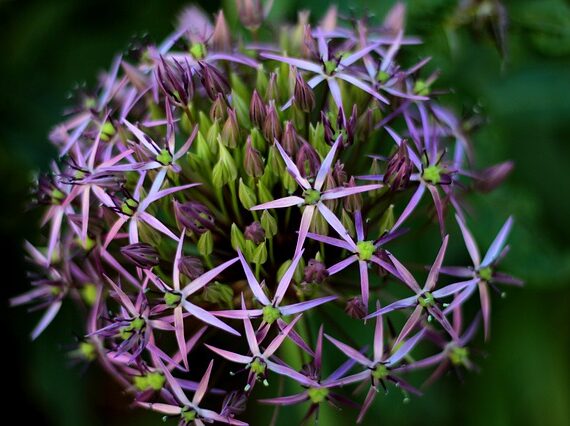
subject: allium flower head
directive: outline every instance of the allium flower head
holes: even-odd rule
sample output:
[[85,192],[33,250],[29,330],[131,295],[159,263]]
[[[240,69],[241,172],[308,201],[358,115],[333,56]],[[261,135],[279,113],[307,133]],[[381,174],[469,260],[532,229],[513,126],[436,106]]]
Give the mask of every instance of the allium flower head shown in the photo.
[[[93,96],[87,97],[49,137],[61,156],[37,183],[37,203],[44,213],[45,238],[25,245],[32,265],[32,290],[11,300],[13,305],[29,304],[45,313],[31,335],[36,339],[57,314],[63,303],[79,303],[84,307],[86,332],[74,356],[99,363],[130,393],[136,406],[176,418],[180,425],[214,423],[242,425],[258,399],[259,382],[268,387],[262,403],[280,405],[309,403],[307,417],[317,416],[322,403],[360,409],[355,421],[361,422],[381,389],[420,395],[407,374],[418,369],[435,368],[434,379],[449,366],[475,368],[468,347],[476,336],[479,315],[483,320],[485,337],[490,337],[491,295],[497,284],[518,285],[522,282],[498,270],[507,251],[506,240],[513,222],[509,217],[482,260],[462,204],[469,191],[491,191],[508,176],[513,164],[480,165],[458,118],[438,99],[437,73],[424,74],[429,57],[410,64],[402,53],[421,40],[405,34],[405,6],[399,2],[382,23],[360,18],[347,22],[332,8],[319,23],[302,12],[296,26],[272,26],[273,31],[263,31],[269,7],[258,0],[239,0],[236,6],[243,28],[230,28],[222,11],[212,18],[193,6],[182,13],[176,30],[161,44],[141,44],[136,62],[118,55]],[[416,259],[407,259],[401,244],[413,244],[417,229],[439,222],[438,253],[426,253],[422,261],[433,261],[425,277]],[[463,238],[472,262],[466,267],[445,266],[448,242]],[[367,343],[339,333],[349,318],[373,337]],[[323,360],[336,349],[347,358],[330,375],[323,367]],[[295,382],[298,389],[293,395],[281,395],[279,381]],[[462,315],[481,310],[463,333]],[[350,395],[355,385],[368,392],[356,403]],[[450,211],[455,213],[459,227],[445,227]],[[478,288],[480,304],[470,297]],[[305,365],[295,369],[299,357]],[[389,323],[392,336],[384,332]]]

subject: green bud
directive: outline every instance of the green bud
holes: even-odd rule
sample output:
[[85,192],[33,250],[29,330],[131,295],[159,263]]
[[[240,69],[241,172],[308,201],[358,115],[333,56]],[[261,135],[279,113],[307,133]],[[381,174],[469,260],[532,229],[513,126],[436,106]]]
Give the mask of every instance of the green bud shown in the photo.
[[176,293],[170,292],[166,292],[164,295],[164,300],[166,304],[170,307],[174,307],[178,306],[178,305],[181,300],[181,295]]
[[267,75],[264,69],[262,64],[260,64],[257,69],[256,82],[256,88],[258,92],[258,93],[262,94],[266,93],[267,88],[268,84],[268,80]]
[[207,54],[207,50],[205,44],[201,43],[193,43],[191,47],[190,48],[190,52],[193,57],[198,60],[199,60],[203,59],[206,55]]
[[235,251],[239,250],[244,251],[245,243],[245,238],[242,231],[239,228],[234,222],[231,226],[230,237],[231,244]]
[[80,289],[81,296],[83,300],[88,306],[92,306],[95,304],[97,297],[97,287],[92,283],[87,283]]
[[261,216],[261,225],[265,232],[266,238],[270,239],[277,234],[278,230],[277,223],[276,219],[266,210],[264,210]]
[[219,306],[230,309],[233,309],[233,301],[234,293],[232,288],[230,285],[219,283],[217,281],[205,287],[202,296],[203,300],[210,303],[219,305]]
[[203,111],[199,111],[199,131],[203,133],[203,134],[207,134],[207,133],[212,125],[211,121],[208,117]]
[[270,191],[262,182],[263,181],[259,181],[257,184],[258,192],[258,199],[260,203],[264,203],[274,200]]
[[372,257],[376,249],[374,245],[373,241],[359,241],[357,244],[357,248],[359,259],[365,261],[369,261]]
[[382,215],[380,219],[379,226],[379,235],[382,236],[387,232],[391,230],[394,225],[395,221],[394,212],[394,206],[395,205],[391,204]]
[[351,236],[353,236],[356,234],[355,229],[354,222],[353,222],[351,217],[345,209],[342,209],[341,218],[341,222]]
[[254,264],[258,264],[260,265],[264,264],[267,260],[267,250],[265,241],[260,244],[257,247],[253,252],[252,261]]
[[232,91],[232,104],[236,112],[238,120],[241,126],[248,128],[251,126],[249,115],[249,103],[244,100],[244,98],[234,91]]
[[441,176],[442,170],[439,166],[435,165],[434,165],[426,167],[423,171],[422,176],[423,180],[431,183],[435,185],[439,184],[441,181]]
[[86,341],[82,341],[84,342],[80,342],[78,347],[78,351],[81,356],[81,357],[90,362],[95,360],[97,357],[97,350],[94,344]]
[[281,314],[278,308],[271,306],[266,306],[262,309],[263,315],[263,321],[269,324],[273,324],[276,321],[281,317]]
[[243,181],[240,177],[238,188],[238,196],[243,207],[248,210],[257,204],[257,198],[254,190],[253,190],[243,182]]
[[326,388],[309,388],[307,392],[308,395],[310,399],[313,404],[320,404],[320,403],[325,401],[330,391]]
[[209,147],[212,154],[216,155],[218,152],[218,139],[220,135],[220,126],[218,120],[214,120],[213,124],[208,130],[206,137],[206,141]]
[[212,181],[215,187],[221,187],[231,182],[234,182],[237,178],[238,173],[235,161],[232,156],[226,148],[220,141],[218,137],[219,159],[212,171]]
[[198,252],[203,256],[208,256],[212,253],[213,249],[213,237],[211,231],[207,230],[209,231],[204,232],[200,237],[197,244]]
[[283,186],[289,194],[291,194],[297,190],[298,184],[291,174],[285,170],[281,175],[281,181]]
[[116,133],[116,129],[114,127],[111,122],[107,121],[100,127],[101,133],[101,137],[100,135],[101,140],[105,141],[109,141]]

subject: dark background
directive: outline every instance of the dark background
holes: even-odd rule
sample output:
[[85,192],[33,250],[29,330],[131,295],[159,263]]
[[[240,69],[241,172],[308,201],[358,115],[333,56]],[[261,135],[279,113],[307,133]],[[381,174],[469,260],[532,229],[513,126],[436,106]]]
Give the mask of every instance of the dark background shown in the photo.
[[[456,0],[409,0],[408,32],[422,35],[427,42],[417,52],[434,56],[432,66],[443,71],[438,87],[451,87],[455,91],[442,100],[460,111],[480,111],[489,121],[475,138],[481,165],[513,158],[517,168],[502,189],[474,201],[473,231],[486,246],[507,216],[513,212],[517,222],[511,238],[512,248],[504,267],[527,281],[525,288],[508,292],[507,299],[494,298],[492,341],[483,347],[484,354],[475,358],[482,372],[468,374],[462,382],[450,375],[405,406],[398,394],[378,398],[368,424],[405,424],[570,425],[569,323],[570,283],[570,51],[570,4],[562,0],[522,0],[504,1],[511,18],[508,35],[509,55],[503,62],[490,38],[465,27],[454,33],[457,49],[450,49],[448,25]],[[161,423],[160,417],[130,410],[119,389],[95,367],[73,366],[66,353],[82,330],[72,307],[64,309],[45,334],[32,344],[27,338],[38,317],[21,309],[10,309],[5,300],[27,289],[21,241],[37,234],[36,215],[24,212],[33,171],[46,168],[54,153],[45,137],[68,104],[65,96],[77,82],[93,85],[98,71],[108,67],[114,54],[125,49],[132,35],[147,32],[158,41],[171,30],[175,16],[187,2],[170,0],[132,1],[0,0],[0,226],[2,270],[2,404],[6,414],[40,425],[148,425]],[[307,8],[320,17],[330,2],[322,0],[277,0],[270,17],[295,19],[296,9]],[[350,1],[356,12],[368,10],[382,16],[393,1]],[[353,412],[345,419],[333,410],[323,410],[321,424],[352,424]],[[199,2],[211,12],[220,7],[219,0]],[[416,249],[419,260],[432,258]],[[227,16],[235,21],[230,1]],[[449,253],[461,253],[458,242]]]

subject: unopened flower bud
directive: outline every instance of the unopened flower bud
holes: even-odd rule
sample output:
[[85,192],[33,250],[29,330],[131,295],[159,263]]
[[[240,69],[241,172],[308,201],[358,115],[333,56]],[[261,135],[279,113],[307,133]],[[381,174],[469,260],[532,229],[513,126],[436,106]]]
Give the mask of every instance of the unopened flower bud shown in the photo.
[[257,198],[255,192],[250,187],[245,184],[240,177],[238,188],[238,196],[242,205],[248,210],[254,206],[255,206],[257,202]]
[[149,269],[159,264],[159,256],[157,251],[150,245],[146,243],[135,243],[120,248],[121,254],[130,262],[142,269]]
[[303,142],[297,154],[296,160],[296,164],[301,174],[305,177],[314,177],[318,171],[320,166],[320,159],[318,154],[314,148],[310,144]]
[[277,74],[273,72],[273,73],[270,74],[269,82],[267,86],[266,97],[266,99],[270,101],[273,100],[278,100],[279,98],[279,90],[277,80]]
[[406,140],[402,140],[398,149],[390,158],[384,177],[384,182],[394,191],[399,191],[405,189],[407,186],[412,172],[413,166],[408,153]]
[[261,0],[236,0],[239,17],[240,21],[245,27],[251,31],[256,31],[260,26],[263,21],[264,15],[263,10],[263,6]]
[[275,139],[279,140],[281,139],[282,129],[280,119],[277,111],[275,105],[275,101],[271,101],[266,111],[266,116],[265,121],[263,126],[263,130],[264,136],[268,142],[272,143]]
[[315,106],[315,99],[314,92],[298,72],[296,75],[295,81],[294,96],[296,105],[304,112],[309,112],[313,110]]
[[221,187],[231,182],[234,182],[237,178],[238,172],[236,164],[234,159],[225,146],[219,140],[218,144],[219,158],[212,171],[212,181],[215,186]]
[[[361,209],[363,202],[361,193],[357,193],[348,196],[344,198],[344,208],[350,212],[354,212]],[[346,187],[357,187],[354,177],[351,177]]]
[[252,241],[256,244],[259,244],[265,240],[265,232],[263,228],[259,222],[255,221],[249,225],[245,229],[244,236],[246,240]]
[[220,10],[216,17],[214,29],[211,39],[213,49],[217,51],[223,51],[227,52],[231,50],[231,37],[230,33],[224,14],[222,10]]
[[339,160],[338,159],[334,166],[333,170],[332,175],[335,180],[336,184],[336,186],[342,186],[347,183],[347,175],[344,169],[344,164]]
[[256,90],[254,90],[251,100],[250,104],[249,113],[250,120],[253,125],[260,129],[262,128],[265,122],[266,112],[266,108],[261,98]]
[[263,175],[264,168],[264,164],[259,151],[253,147],[251,135],[247,137],[244,159],[244,169],[248,175],[257,178]]
[[299,146],[298,137],[295,127],[291,121],[287,121],[285,124],[285,128],[282,139],[281,143],[284,149],[290,156],[294,156],[297,152]]
[[321,284],[329,275],[329,273],[323,262],[321,262],[315,259],[311,259],[308,263],[304,270],[304,281],[308,283],[314,283]]
[[226,95],[230,93],[230,87],[228,82],[224,75],[212,65],[204,61],[199,61],[201,81],[207,94],[212,100],[216,99],[219,93]]
[[227,119],[227,114],[226,116],[227,109],[227,105],[223,95],[224,94],[218,93],[215,100],[212,104],[209,114],[213,123],[217,120],[221,122]]
[[239,127],[236,115],[235,110],[231,108],[227,108],[227,119],[223,126],[222,133],[222,143],[226,146],[230,148],[234,148],[238,145],[239,137]]
[[198,257],[190,256],[183,256],[180,260],[178,264],[179,271],[186,276],[192,280],[193,280],[201,276],[204,272],[204,268],[202,262]]
[[196,201],[189,201],[181,203],[174,201],[174,211],[177,223],[180,228],[185,228],[197,235],[201,235],[205,232],[214,228],[214,217],[206,206]]
[[158,84],[161,89],[176,105],[180,105],[186,107],[193,96],[194,92],[194,86],[191,69],[187,62],[182,63],[175,60],[168,62],[161,56],[160,62],[156,70],[156,77]]
[[363,302],[361,297],[356,297],[349,299],[347,303],[345,308],[345,312],[351,317],[357,319],[362,319],[367,313],[367,309]]

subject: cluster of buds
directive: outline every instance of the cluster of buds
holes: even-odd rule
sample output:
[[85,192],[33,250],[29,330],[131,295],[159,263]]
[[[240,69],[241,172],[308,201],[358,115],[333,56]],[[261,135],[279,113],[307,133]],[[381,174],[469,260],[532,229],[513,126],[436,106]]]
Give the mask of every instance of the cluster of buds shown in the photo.
[[[197,8],[185,10],[174,33],[161,44],[146,44],[137,64],[118,56],[96,92],[50,135],[61,157],[38,183],[38,199],[44,210],[45,241],[26,245],[34,271],[33,289],[12,301],[14,305],[33,304],[46,311],[33,332],[34,339],[51,323],[63,303],[77,303],[85,307],[85,335],[74,354],[89,362],[97,361],[130,393],[136,406],[177,418],[180,425],[212,423],[247,424],[238,419],[250,404],[292,405],[310,402],[308,416],[317,415],[321,404],[356,406],[360,423],[380,389],[393,386],[407,394],[420,394],[405,376],[415,370],[433,368],[431,381],[449,368],[475,368],[469,351],[481,318],[486,339],[490,335],[491,301],[498,285],[521,285],[520,281],[498,270],[513,219],[508,219],[483,257],[468,226],[463,201],[471,191],[494,189],[513,167],[509,162],[477,170],[468,133],[458,118],[438,102],[437,73],[425,75],[426,59],[413,64],[400,63],[401,51],[421,42],[403,34],[403,6],[399,3],[382,24],[370,26],[366,18],[345,25],[333,8],[320,23],[310,26],[307,14],[301,14],[297,26],[284,27],[277,43],[260,43],[265,12],[257,0],[238,1],[244,28],[241,43],[236,43],[221,11],[213,23]],[[423,227],[427,220],[440,229],[440,248],[422,285],[417,282],[424,269],[412,273],[395,250],[417,222]],[[473,264],[464,267],[445,265],[449,233],[462,237]],[[343,353],[347,360],[326,378],[320,376],[326,348]],[[356,342],[346,330],[348,321],[372,332],[370,342]],[[297,384],[299,393],[283,396],[273,382],[277,376]],[[258,383],[271,387],[275,396],[258,401],[255,388]],[[463,312],[471,312],[481,310],[463,331]],[[369,390],[358,402],[350,398],[353,388]],[[202,401],[219,403],[217,410],[203,408]],[[215,365],[215,383],[209,383]],[[451,210],[456,218],[446,223]]]

